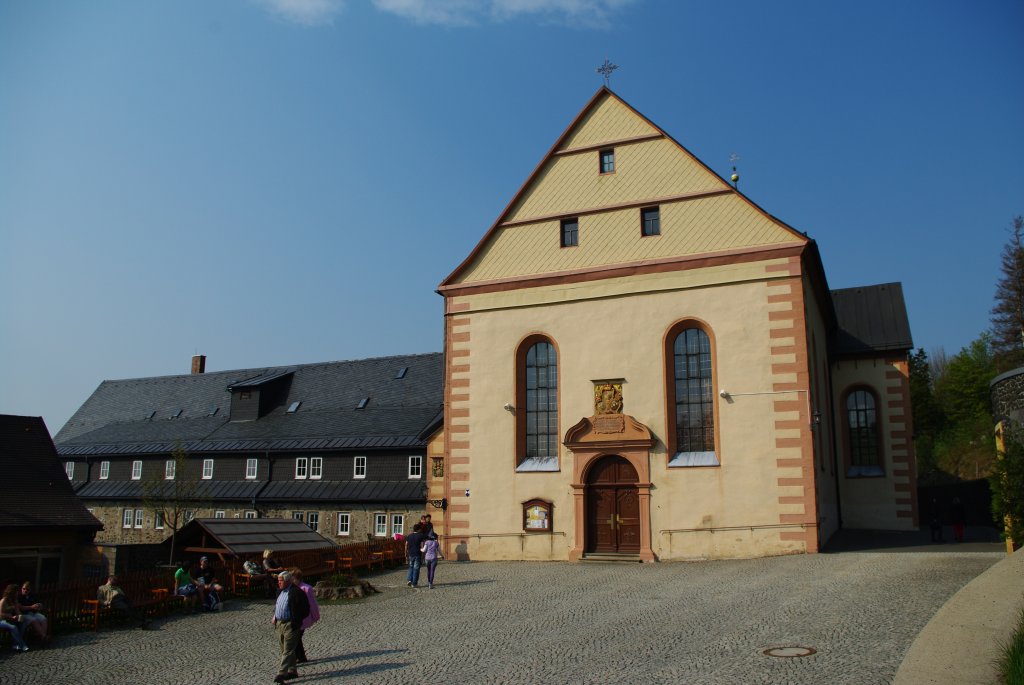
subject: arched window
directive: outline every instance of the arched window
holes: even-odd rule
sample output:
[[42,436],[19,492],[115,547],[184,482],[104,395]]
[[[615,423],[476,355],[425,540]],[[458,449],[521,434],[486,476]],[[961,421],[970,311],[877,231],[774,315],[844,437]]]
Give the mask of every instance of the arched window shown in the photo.
[[715,415],[716,407],[714,386],[712,341],[708,333],[694,322],[683,322],[670,329],[666,342],[667,379],[669,386],[667,390],[670,466],[719,466],[715,442]]
[[517,353],[517,394],[516,409],[517,443],[517,471],[559,471],[558,372],[557,350],[549,339],[539,336],[531,336],[522,343]]
[[845,429],[847,438],[848,462],[847,477],[884,476],[882,455],[881,438],[876,396],[872,391],[866,388],[856,388],[848,392],[845,403],[846,415]]

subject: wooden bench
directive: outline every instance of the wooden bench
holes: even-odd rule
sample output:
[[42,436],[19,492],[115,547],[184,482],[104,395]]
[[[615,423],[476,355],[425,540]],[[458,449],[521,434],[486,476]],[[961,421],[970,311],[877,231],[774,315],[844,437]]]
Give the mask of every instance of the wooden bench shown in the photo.
[[[169,593],[165,588],[150,589],[150,598],[137,602],[133,602],[134,607],[147,616],[154,612],[165,613],[173,601],[181,598]],[[82,599],[81,615],[85,620],[85,625],[91,625],[94,632],[98,631],[101,618],[122,614],[107,607],[101,606],[98,599]]]

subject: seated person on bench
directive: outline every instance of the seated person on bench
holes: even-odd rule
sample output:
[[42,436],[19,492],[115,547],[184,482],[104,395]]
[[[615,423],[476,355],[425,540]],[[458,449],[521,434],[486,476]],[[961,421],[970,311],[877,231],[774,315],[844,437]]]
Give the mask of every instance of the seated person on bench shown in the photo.
[[97,594],[97,599],[101,607],[115,611],[128,617],[133,621],[138,621],[141,629],[149,629],[149,621],[143,612],[134,606],[120,587],[116,585],[117,578],[112,573],[108,578],[106,584],[99,586]]

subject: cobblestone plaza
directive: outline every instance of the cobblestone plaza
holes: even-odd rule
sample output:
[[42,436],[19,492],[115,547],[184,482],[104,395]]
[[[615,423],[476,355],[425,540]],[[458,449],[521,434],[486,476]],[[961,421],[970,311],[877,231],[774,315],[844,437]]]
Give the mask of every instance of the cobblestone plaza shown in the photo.
[[[322,621],[305,635],[311,662],[300,669],[299,683],[522,683],[851,684],[890,683],[916,634],[951,595],[1002,557],[999,553],[912,553],[848,552],[735,561],[641,564],[492,562],[442,563],[434,590],[406,588],[403,568],[372,576],[381,593],[367,599],[322,607]],[[115,629],[56,637],[51,647],[22,654],[6,653],[0,666],[0,683],[100,685],[114,683],[271,683],[277,669],[278,655],[270,600],[230,600],[223,612],[205,615],[177,615],[157,621],[158,631]],[[765,649],[782,646],[811,647],[816,653],[799,659],[764,656]]]

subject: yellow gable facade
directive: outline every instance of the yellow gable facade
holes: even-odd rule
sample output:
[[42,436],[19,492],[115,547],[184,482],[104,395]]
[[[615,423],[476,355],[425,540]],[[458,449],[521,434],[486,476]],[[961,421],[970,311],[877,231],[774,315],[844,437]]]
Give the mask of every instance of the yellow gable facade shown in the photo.
[[[816,551],[840,525],[841,516],[858,516],[884,527],[909,527],[916,518],[913,505],[896,501],[893,467],[853,498],[849,512],[841,502],[846,473],[836,451],[836,393],[828,345],[835,318],[814,242],[766,214],[609,89],[601,89],[564,133],[471,254],[438,289],[445,299],[446,396],[443,455],[430,486],[448,499],[442,533],[450,559],[572,559],[609,557],[641,560],[744,557]],[[887,383],[899,360],[882,360],[871,367]]]

